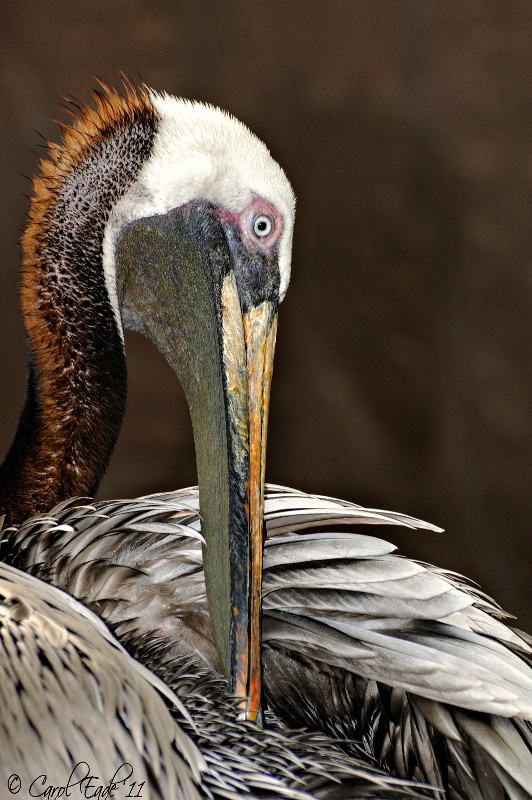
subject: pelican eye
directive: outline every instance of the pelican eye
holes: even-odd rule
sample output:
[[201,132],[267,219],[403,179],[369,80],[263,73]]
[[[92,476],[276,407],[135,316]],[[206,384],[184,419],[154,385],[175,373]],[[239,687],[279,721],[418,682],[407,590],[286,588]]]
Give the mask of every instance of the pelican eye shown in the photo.
[[264,238],[270,235],[274,227],[274,223],[271,217],[264,214],[260,214],[254,219],[252,228],[255,235],[259,238]]

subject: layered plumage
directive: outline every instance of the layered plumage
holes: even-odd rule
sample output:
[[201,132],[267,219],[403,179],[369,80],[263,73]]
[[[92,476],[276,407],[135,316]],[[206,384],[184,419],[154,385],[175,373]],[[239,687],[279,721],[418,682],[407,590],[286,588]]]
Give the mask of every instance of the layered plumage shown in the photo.
[[[345,502],[270,486],[266,499],[266,537],[263,594],[263,650],[265,696],[268,704],[285,722],[328,733],[354,755],[364,753],[396,774],[443,787],[452,798],[523,798],[532,787],[532,670],[529,665],[531,649],[525,638],[501,622],[503,612],[491,601],[456,575],[395,555],[393,545],[378,537],[324,528],[363,524],[437,528],[404,515],[364,508]],[[182,688],[183,661],[193,652],[207,675],[219,675],[206,601],[199,534],[198,495],[193,489],[129,501],[81,506],[71,503],[46,518],[38,518],[20,527],[13,542],[21,566],[77,595],[102,616],[129,650],[160,675],[188,703]]]
[[[177,657],[160,630],[134,639],[137,654],[153,672],[129,655],[95,614],[63,591],[6,564],[0,564],[0,785],[14,793],[49,792],[69,785],[71,792],[101,792],[114,783],[117,797],[137,793],[151,800],[197,800],[210,798],[236,800],[241,797],[287,800],[328,800],[384,798],[398,800],[428,797],[429,793],[407,781],[397,780],[360,755],[342,753],[330,737],[305,731],[289,732],[275,715],[269,714],[265,731],[242,719],[228,694],[225,682],[206,666],[197,649],[182,646]],[[102,597],[114,597],[132,622],[145,614],[149,591],[134,604],[120,592],[139,571],[115,562],[117,530],[105,534],[117,520],[98,507],[79,506],[74,501],[21,528],[44,555],[51,535],[61,553],[56,566],[68,564],[64,577],[77,573],[77,590],[80,595],[100,589]],[[155,508],[160,516],[163,503],[133,501],[107,510],[132,519],[135,538],[147,518],[158,533],[163,529],[151,521]],[[31,571],[52,576],[38,558]],[[194,547],[200,537],[190,528],[185,539]],[[109,610],[109,600],[92,604],[100,611]],[[71,548],[62,537],[71,535]],[[92,560],[99,548],[100,559]]]
[[95,793],[113,784],[122,795],[139,790],[153,800],[174,797],[180,800],[199,800],[209,795],[201,789],[202,774],[208,771],[203,757],[177,721],[177,717],[191,721],[178,697],[157,677],[127,654],[97,617],[67,594],[2,563],[0,570],[0,781],[2,796],[22,792],[22,796],[59,796],[60,788],[70,785],[70,792]]

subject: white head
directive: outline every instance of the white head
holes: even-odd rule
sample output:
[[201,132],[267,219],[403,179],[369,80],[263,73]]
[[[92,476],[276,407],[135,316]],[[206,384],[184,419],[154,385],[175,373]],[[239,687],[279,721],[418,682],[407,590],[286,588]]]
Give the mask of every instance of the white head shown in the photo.
[[279,241],[280,301],[284,298],[289,283],[295,204],[293,191],[282,169],[270,154],[266,146],[242,122],[218,108],[150,91],[150,98],[158,120],[151,154],[144,163],[135,181],[114,207],[107,222],[103,244],[103,262],[109,293],[118,318],[115,282],[115,248],[117,236],[123,226],[135,220],[167,212],[195,199],[204,199],[235,214],[242,212],[257,195],[270,203],[278,212],[282,221],[282,233]]

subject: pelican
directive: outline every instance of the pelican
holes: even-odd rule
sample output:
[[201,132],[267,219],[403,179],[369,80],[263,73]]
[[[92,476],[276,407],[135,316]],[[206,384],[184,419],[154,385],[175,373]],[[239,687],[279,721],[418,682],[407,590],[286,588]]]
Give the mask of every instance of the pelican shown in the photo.
[[[193,646],[175,684],[186,696],[191,715],[173,691],[119,649],[121,659],[102,664],[97,688],[90,659],[81,658],[75,677],[103,709],[85,721],[76,704],[76,683],[71,673],[72,649],[101,651],[107,633],[72,599],[58,621],[57,607],[66,602],[59,590],[4,564],[0,572],[11,585],[4,608],[5,638],[21,642],[34,658],[28,664],[7,646],[0,662],[10,678],[1,685],[8,697],[25,696],[20,682],[46,697],[32,711],[17,706],[16,720],[0,708],[0,727],[5,739],[0,772],[10,775],[27,756],[23,787],[56,746],[54,771],[47,776],[57,787],[67,780],[66,768],[80,753],[68,742],[72,726],[92,731],[80,754],[90,767],[109,775],[113,737],[98,739],[97,720],[121,732],[119,755],[155,772],[147,789],[150,797],[248,797],[322,798],[413,797],[426,796],[407,781],[397,780],[366,759],[341,753],[329,737],[313,733],[289,734],[270,712],[265,731],[252,724],[260,711],[260,678],[257,643],[261,569],[265,431],[278,299],[288,281],[293,203],[292,188],[262,143],[235,119],[213,108],[125,86],[125,97],[110,89],[95,94],[95,107],[83,107],[61,145],[52,145],[34,185],[29,224],[23,239],[22,303],[30,351],[27,395],[15,439],[0,470],[0,508],[11,528],[2,529],[2,559],[21,566],[25,558],[16,544],[25,516],[45,511],[38,524],[45,550],[49,524],[64,506],[46,511],[64,497],[95,491],[116,440],[125,405],[126,377],[122,324],[142,330],[154,339],[185,385],[195,432],[202,502],[202,530],[187,536],[206,542],[205,566],[211,578],[209,627],[217,671],[206,672]],[[149,693],[163,688],[173,716],[150,712]],[[84,557],[77,548],[63,551],[58,560],[71,566]],[[81,525],[94,519],[90,507],[73,511]],[[131,575],[111,565],[111,583]],[[6,741],[18,729],[16,759]],[[223,692],[218,670],[227,677],[231,693]],[[46,668],[57,649],[52,679]],[[132,690],[127,683],[129,671],[138,679]],[[102,541],[104,550],[113,538],[113,530]],[[151,729],[161,727],[162,745]]]
[[[187,669],[212,682],[224,675],[241,725],[262,719],[261,682],[265,704],[285,723],[332,736],[353,757],[361,755],[402,777],[442,788],[449,798],[525,798],[532,787],[532,676],[529,643],[501,622],[499,608],[460,578],[395,555],[388,541],[355,533],[323,532],[322,527],[364,523],[433,528],[412,518],[271,486],[264,501],[265,442],[278,305],[289,283],[294,200],[287,178],[263,145],[242,124],[218,110],[127,86],[124,98],[110,89],[96,95],[93,108],[84,107],[41,165],[24,240],[23,305],[31,353],[27,396],[17,435],[0,472],[0,505],[12,527],[4,532],[4,558],[69,591],[101,615],[128,649],[178,692],[186,706]],[[47,512],[59,500],[95,492],[114,445],[126,401],[122,326],[142,331],[154,341],[182,381],[191,411],[200,489],[115,504],[69,503]],[[263,515],[266,521],[264,576],[261,596]],[[262,600],[262,652],[259,636]]]

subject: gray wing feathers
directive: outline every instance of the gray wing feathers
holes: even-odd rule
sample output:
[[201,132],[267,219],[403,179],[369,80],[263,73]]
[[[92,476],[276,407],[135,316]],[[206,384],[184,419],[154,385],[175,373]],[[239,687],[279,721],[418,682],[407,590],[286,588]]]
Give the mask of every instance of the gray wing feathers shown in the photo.
[[[529,662],[532,651],[527,641],[499,620],[504,615],[496,604],[458,576],[392,554],[379,539],[373,548],[357,533],[350,544],[344,534],[324,533],[315,546],[306,548],[304,556],[294,543],[303,517],[299,509],[295,528],[290,527],[289,515],[283,512],[283,494],[277,496],[272,507],[274,538],[265,551],[263,632],[265,644],[354,674],[405,691],[405,700],[447,741],[455,775],[459,775],[470,798],[496,797],[496,790],[489,776],[495,773],[510,798],[530,797],[532,774],[531,720],[532,716],[532,672]],[[395,765],[415,751],[422,762],[424,746],[416,741],[417,725],[404,726],[396,743]],[[316,527],[331,525],[330,510],[312,500],[304,515]],[[343,523],[346,513],[343,503],[333,524]],[[288,541],[286,550],[277,535],[282,530]],[[426,759],[425,775],[430,775],[430,759]],[[408,518],[406,524],[416,528],[416,521]],[[294,502],[305,505],[304,497]]]
[[[343,651],[350,646],[365,653],[359,664],[354,655],[351,670],[420,694],[425,697],[488,713],[532,718],[532,670],[507,644],[530,653],[530,648],[522,639],[489,613],[499,611],[493,603],[468,590],[461,581],[439,570],[386,552],[385,542],[354,533],[350,544],[344,533],[321,534],[314,548],[305,546],[313,534],[301,536],[301,548],[297,548],[297,537],[289,534],[286,550],[276,538],[265,548],[264,601],[266,641],[273,642],[276,636],[292,637],[292,646],[303,654],[306,641],[326,652],[325,661],[350,669],[344,658],[339,659],[339,633],[344,634]],[[284,493],[278,493],[273,501],[273,513],[282,518]],[[320,522],[321,506],[311,498],[308,502],[314,523]],[[307,498],[290,496],[289,506],[305,504]],[[309,621],[320,622],[320,633],[309,632]],[[291,632],[281,633],[283,617]],[[321,517],[322,526],[330,522],[328,512]],[[329,557],[323,558],[328,539],[330,543]],[[344,514],[345,503],[341,503],[339,514]],[[408,518],[408,525],[415,525],[415,520]],[[298,626],[302,637],[293,632]],[[268,621],[275,614],[275,624]]]
[[[483,712],[511,716],[532,717],[532,684],[530,675],[518,668],[519,661],[503,657],[495,651],[467,646],[461,652],[459,648],[444,648],[442,638],[434,639],[420,636],[409,638],[408,631],[396,630],[390,636],[354,624],[330,621],[326,624],[305,617],[269,612],[263,623],[263,640],[270,644],[282,642],[292,650],[303,655],[318,654],[321,661],[428,698]],[[492,670],[488,667],[491,657]]]
[[147,794],[151,798],[177,797],[183,800],[198,800],[202,795],[197,783],[206,766],[200,753],[170,714],[154,686],[163,686],[165,694],[182,705],[173,692],[125,653],[100,621],[71,598],[32,577],[2,565],[0,571],[0,693],[2,701],[0,720],[0,773],[4,786],[10,774],[17,773],[25,790],[39,775],[46,774],[47,785],[64,786],[77,762],[86,762],[91,772],[105,784],[125,761],[134,769],[131,781],[145,781]]
[[532,787],[532,761],[529,748],[525,744],[511,721],[499,717],[490,719],[489,722],[475,718],[457,710],[456,715],[458,723],[467,736],[481,747],[498,767],[498,774],[506,788],[510,789],[512,785],[522,787],[515,797],[531,796],[523,793],[522,789],[530,791]]
[[[393,554],[394,547],[384,540],[356,533],[322,531],[328,526],[370,524],[402,525],[412,529],[441,530],[408,516],[363,507],[270,485],[265,503],[266,539],[264,567],[263,638],[265,652],[282,651],[317,669],[361,676],[357,691],[380,692],[371,681],[398,694],[413,723],[392,722],[384,750],[405,765],[411,758],[425,760],[424,774],[436,776],[437,753],[426,758],[422,744],[436,732],[445,738],[447,750],[471,800],[503,796],[483,789],[479,775],[496,772],[511,799],[531,786],[523,782],[530,772],[530,724],[522,720],[532,719],[532,673],[528,661],[532,653],[529,643],[500,620],[505,615],[490,599],[456,575]],[[17,531],[19,548],[27,548],[29,563],[40,565],[49,580],[46,564],[60,564],[61,543],[70,538],[76,555],[66,570],[52,577],[72,582],[80,596],[92,603],[110,619],[121,610],[120,591],[139,615],[123,618],[115,629],[130,638],[145,631],[163,638],[172,630],[170,649],[188,638],[187,626],[195,628],[195,643],[210,641],[206,612],[197,489],[191,489],[118,503],[98,504],[90,508],[90,522],[66,503],[54,520],[55,531],[48,531],[49,521],[35,520]],[[521,764],[520,770],[512,769],[511,753]],[[100,551],[110,571],[98,560]],[[35,526],[40,526],[39,538],[34,536]],[[209,663],[207,643],[204,658]],[[374,722],[367,718],[369,732]]]

